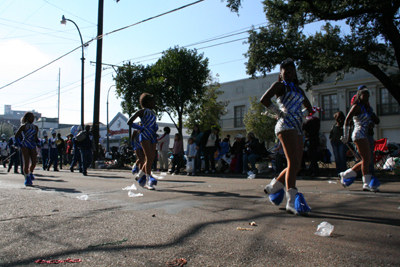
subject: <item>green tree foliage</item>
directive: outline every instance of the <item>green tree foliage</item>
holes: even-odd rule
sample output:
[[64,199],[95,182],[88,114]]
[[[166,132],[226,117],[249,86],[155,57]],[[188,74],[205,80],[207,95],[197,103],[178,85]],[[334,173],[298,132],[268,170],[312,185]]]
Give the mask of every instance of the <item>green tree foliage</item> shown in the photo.
[[213,125],[217,125],[219,120],[223,116],[227,113],[226,108],[230,101],[217,101],[218,97],[225,92],[219,90],[221,85],[217,82],[215,82],[207,87],[206,91],[203,97],[201,102],[196,109],[185,118],[184,125],[190,132],[197,123],[202,131],[212,128],[210,127]]
[[202,54],[198,54],[196,50],[190,50],[185,48],[175,47],[164,51],[162,56],[154,65],[148,66],[126,64],[118,70],[117,76],[115,78],[117,90],[117,95],[123,99],[121,104],[124,112],[132,115],[139,107],[139,97],[143,92],[147,92],[155,96],[158,115],[166,111],[180,133],[182,133],[183,121],[183,117],[188,115],[197,109],[202,100],[208,84],[210,83],[210,71],[208,68],[208,59]]
[[10,123],[6,123],[2,122],[4,123],[0,123],[0,137],[3,134],[5,134],[6,140],[8,143],[8,139],[12,136],[14,135],[13,130],[13,125],[9,124]]
[[249,97],[250,107],[248,111],[244,117],[244,121],[246,128],[246,132],[252,131],[260,140],[268,142],[274,142],[275,137],[274,129],[276,124],[276,120],[267,116],[260,114],[266,110],[264,106],[260,102],[258,98],[254,97]]
[[208,58],[204,58],[204,53],[198,54],[196,50],[191,50],[177,46],[163,52],[163,56],[159,59],[153,67],[153,73],[152,86],[160,91],[157,97],[160,99],[160,107],[162,111],[167,113],[177,128],[180,134],[182,134],[183,121],[183,117],[188,115],[195,111],[201,102],[207,87],[211,80],[210,75],[210,71],[208,68]]
[[[400,103],[399,67],[400,61],[400,1],[390,0],[377,0],[359,1],[353,0],[343,1],[321,0],[308,0],[304,1],[296,0],[263,0],[264,9],[269,25],[251,30],[248,41],[249,45],[247,66],[247,73],[254,76],[258,73],[265,74],[270,71],[284,59],[291,58],[296,61],[303,80],[308,88],[321,82],[327,75],[336,74],[338,81],[346,73],[352,72],[356,69],[363,69],[375,76]],[[327,21],[321,30],[313,34],[304,33],[304,25],[319,21]],[[243,0],[227,0],[227,5],[232,11],[237,12]],[[346,33],[338,26],[333,26],[330,22],[345,21],[351,31]]]
[[151,77],[151,66],[135,65],[136,64],[126,63],[123,67],[119,67],[117,73],[116,77],[114,79],[116,83],[116,91],[117,97],[122,99],[121,103],[122,111],[127,114],[132,115],[136,111],[141,108],[139,102],[140,95],[145,92],[153,94],[157,92],[147,84],[147,80]]

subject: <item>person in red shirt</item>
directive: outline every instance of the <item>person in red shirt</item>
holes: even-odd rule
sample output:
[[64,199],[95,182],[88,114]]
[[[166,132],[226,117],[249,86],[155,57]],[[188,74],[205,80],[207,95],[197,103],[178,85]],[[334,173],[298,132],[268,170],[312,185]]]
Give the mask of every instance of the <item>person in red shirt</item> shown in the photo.
[[72,140],[73,134],[69,134],[68,136],[67,134],[67,139],[68,137],[66,144],[66,152],[67,156],[68,164],[71,164],[72,160],[72,151],[73,145]]

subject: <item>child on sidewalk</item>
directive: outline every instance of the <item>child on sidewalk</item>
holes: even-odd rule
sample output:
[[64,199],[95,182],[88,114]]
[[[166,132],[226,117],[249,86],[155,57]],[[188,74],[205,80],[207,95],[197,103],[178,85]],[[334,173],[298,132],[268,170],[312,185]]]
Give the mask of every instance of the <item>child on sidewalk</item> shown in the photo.
[[187,149],[186,153],[187,159],[187,164],[186,168],[187,172],[187,175],[195,175],[195,171],[194,164],[196,153],[196,144],[194,141],[194,137],[193,139],[192,137],[188,139]]

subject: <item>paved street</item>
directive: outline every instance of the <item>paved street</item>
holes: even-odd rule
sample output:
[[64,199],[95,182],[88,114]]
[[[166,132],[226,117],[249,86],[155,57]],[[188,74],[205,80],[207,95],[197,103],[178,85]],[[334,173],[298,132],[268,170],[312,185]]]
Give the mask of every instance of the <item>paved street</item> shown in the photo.
[[[149,191],[138,186],[132,193],[143,193],[138,197],[128,197],[128,192],[122,189],[135,183],[130,171],[90,170],[86,177],[77,172],[72,173],[65,169],[58,172],[36,170],[35,187],[24,187],[22,175],[8,173],[0,166],[0,230],[0,266],[36,266],[35,260],[82,259],[80,263],[61,263],[66,266],[166,266],[168,262],[180,257],[187,260],[186,266],[400,266],[400,178],[396,177],[381,177],[381,193],[363,192],[361,181],[357,180],[350,188],[344,189],[336,178],[301,179],[296,184],[304,195],[312,211],[306,218],[285,213],[283,202],[280,207],[272,206],[262,190],[271,178],[246,179],[244,175],[218,175],[206,177],[202,176],[165,175],[159,181],[155,191]],[[335,227],[331,237],[316,236],[317,225],[326,220]],[[87,201],[78,199],[82,194],[89,197]],[[250,226],[249,222],[255,222],[257,226]],[[237,230],[238,226],[250,230]]]

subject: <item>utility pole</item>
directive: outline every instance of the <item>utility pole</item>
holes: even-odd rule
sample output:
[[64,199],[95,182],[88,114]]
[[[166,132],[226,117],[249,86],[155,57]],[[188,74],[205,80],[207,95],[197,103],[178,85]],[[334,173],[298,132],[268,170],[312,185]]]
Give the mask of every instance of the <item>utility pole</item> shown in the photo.
[[58,83],[58,123],[57,128],[59,127],[60,119],[59,120],[60,116],[60,69],[59,67]]
[[99,133],[99,125],[100,103],[101,83],[102,57],[103,26],[104,4],[104,0],[99,0],[98,19],[97,47],[96,66],[95,80],[94,99],[93,125],[93,135],[95,146],[93,161],[93,166],[95,166],[94,163],[99,157],[98,153]]

